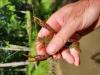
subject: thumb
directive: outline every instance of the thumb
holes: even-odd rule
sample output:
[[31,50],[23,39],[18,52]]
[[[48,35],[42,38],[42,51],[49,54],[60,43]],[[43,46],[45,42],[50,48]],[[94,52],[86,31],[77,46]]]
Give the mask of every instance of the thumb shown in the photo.
[[79,26],[80,24],[81,26],[82,20],[81,16],[80,18],[78,17],[79,18],[75,18],[75,19],[70,21],[64,25],[60,31],[55,35],[48,45],[46,49],[48,54],[52,55],[56,53],[64,46],[67,41],[77,30]]

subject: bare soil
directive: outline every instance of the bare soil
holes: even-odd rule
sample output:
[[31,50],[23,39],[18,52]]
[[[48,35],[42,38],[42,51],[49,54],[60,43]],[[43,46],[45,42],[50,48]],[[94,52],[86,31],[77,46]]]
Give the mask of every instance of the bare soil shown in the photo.
[[81,45],[80,44],[81,48],[82,51],[80,55],[81,61],[80,66],[78,67],[76,67],[65,62],[66,61],[61,60],[59,64],[58,65],[60,68],[59,67],[57,72],[59,73],[56,75],[100,75],[100,29],[98,29],[93,32],[83,37],[80,41]]

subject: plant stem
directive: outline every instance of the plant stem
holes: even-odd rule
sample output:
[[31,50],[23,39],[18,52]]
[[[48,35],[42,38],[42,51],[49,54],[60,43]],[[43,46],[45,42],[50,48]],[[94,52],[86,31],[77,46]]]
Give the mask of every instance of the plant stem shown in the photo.
[[[32,17],[31,13],[32,15],[31,11],[28,11],[27,9],[26,14],[26,28],[28,36],[28,41],[30,52],[29,53],[33,52],[32,51],[31,47],[32,41],[32,22],[31,15]],[[26,75],[31,75],[31,72],[30,71],[32,70],[31,66],[33,65],[29,64],[27,67]],[[32,0],[27,0],[27,4],[32,5]]]
[[[31,15],[32,14],[28,9],[26,12],[26,27],[28,35],[28,38],[29,46],[31,46],[31,41],[32,43],[31,39],[32,41],[32,28]],[[27,4],[32,5],[32,0],[27,0]]]
[[31,20],[31,15],[30,11],[26,11],[26,27],[28,35],[28,38],[29,46],[31,46],[31,39],[32,33],[31,35],[32,31],[31,33],[32,30],[32,26],[31,28],[32,25]]

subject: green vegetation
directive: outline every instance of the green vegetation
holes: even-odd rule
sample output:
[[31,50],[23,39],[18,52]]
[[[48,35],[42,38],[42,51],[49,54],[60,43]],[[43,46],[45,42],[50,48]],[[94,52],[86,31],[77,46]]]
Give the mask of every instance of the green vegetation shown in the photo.
[[[44,20],[47,20],[49,16],[61,6],[62,6],[65,0],[64,1],[60,0],[54,1],[54,2],[51,0],[0,0],[0,63],[4,63],[13,62],[24,61],[28,59],[22,55],[30,53],[28,54],[34,55],[36,54],[35,49],[35,39],[40,28],[37,24],[32,22],[32,17],[33,15],[38,17]],[[48,61],[42,61],[44,62],[40,62],[34,63],[36,64],[31,63],[27,66],[17,67],[16,68],[10,67],[4,68],[0,68],[0,75],[32,75],[47,75],[49,68],[48,64],[49,65]],[[15,45],[29,48],[30,52],[25,51],[12,51],[12,47],[10,52],[10,49],[11,45]],[[2,49],[2,47],[5,48],[9,48],[6,50]],[[22,71],[20,70],[23,69],[24,69],[27,68],[26,70]]]

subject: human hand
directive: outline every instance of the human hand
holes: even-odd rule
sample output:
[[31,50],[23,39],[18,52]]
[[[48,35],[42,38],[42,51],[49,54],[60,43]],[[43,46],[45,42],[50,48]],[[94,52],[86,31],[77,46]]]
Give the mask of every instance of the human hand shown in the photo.
[[[37,52],[38,54],[42,54],[42,55],[46,53],[48,53],[48,54],[53,56],[55,58],[59,58],[61,57],[67,61],[68,63],[73,64],[77,66],[79,65],[79,52],[76,51],[78,50],[70,50],[67,48],[66,48],[62,50],[61,49],[65,44],[68,40],[68,39],[73,38],[73,36],[75,32],[78,32],[83,30],[89,27],[95,23],[94,29],[100,26],[100,1],[96,0],[93,3],[92,1],[94,0],[83,0],[79,1],[75,3],[70,4],[63,7],[56,12],[48,19],[47,24],[51,26],[57,33],[58,31],[58,33],[54,35],[54,36],[46,48],[42,45],[44,44],[38,41],[36,44]],[[48,29],[42,28],[39,33],[38,36],[38,37],[42,37],[46,36],[51,35],[50,32],[51,31],[46,30]],[[78,36],[74,36],[75,37],[76,37]]]

